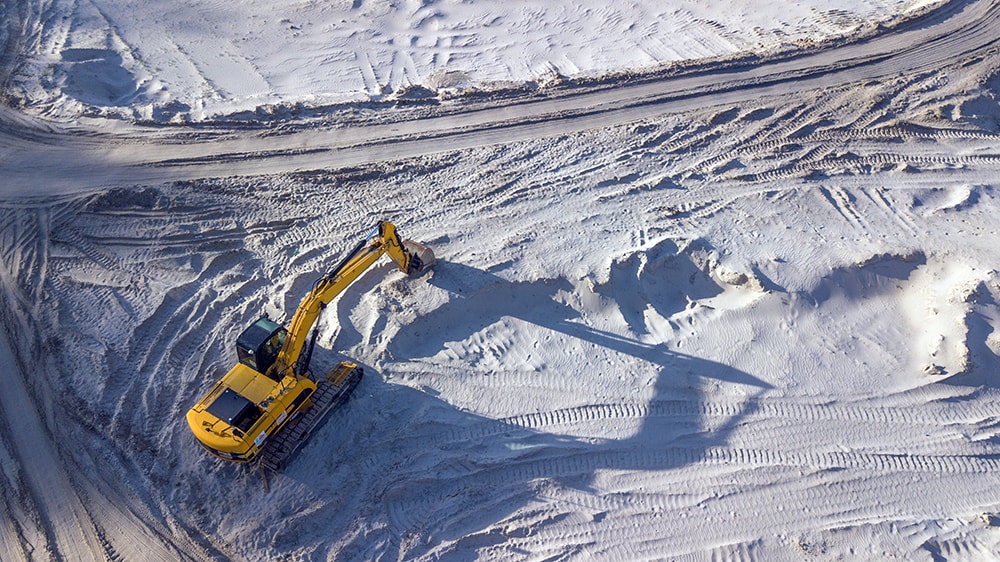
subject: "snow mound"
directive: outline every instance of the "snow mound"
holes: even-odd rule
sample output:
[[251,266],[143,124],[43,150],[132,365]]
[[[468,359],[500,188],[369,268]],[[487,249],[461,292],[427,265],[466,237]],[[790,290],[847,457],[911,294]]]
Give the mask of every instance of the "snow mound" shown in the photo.
[[606,298],[616,298],[624,322],[634,334],[654,334],[663,342],[673,340],[673,333],[683,324],[692,324],[696,317],[705,320],[727,310],[749,306],[765,292],[762,283],[753,273],[736,270],[720,262],[720,253],[704,240],[676,240],[668,239],[615,260],[594,290]]

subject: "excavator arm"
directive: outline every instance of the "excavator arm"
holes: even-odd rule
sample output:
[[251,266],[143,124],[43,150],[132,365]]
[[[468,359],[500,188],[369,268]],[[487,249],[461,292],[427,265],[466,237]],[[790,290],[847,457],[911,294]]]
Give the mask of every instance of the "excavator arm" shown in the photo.
[[[385,254],[389,256],[401,270],[410,275],[417,275],[433,265],[434,257],[430,249],[411,240],[402,240],[392,223],[383,221],[378,223],[364,239],[358,243],[339,264],[317,280],[311,291],[300,304],[288,328],[289,334],[272,368],[278,371],[271,374],[276,380],[300,363],[300,358],[307,343],[309,333],[325,307]],[[312,350],[308,348],[305,352],[307,358]]]
[[321,378],[314,378],[308,371],[309,358],[317,333],[313,328],[324,308],[386,253],[408,275],[417,275],[434,264],[434,255],[430,249],[414,241],[401,239],[393,224],[381,221],[338,265],[319,279],[297,309],[287,330],[265,316],[243,331],[236,342],[238,362],[217,384],[190,409],[186,417],[190,428],[200,443],[212,454],[225,460],[247,462],[259,459],[264,468],[277,470],[328,412],[344,401],[363,376],[363,369],[353,362],[342,362]]

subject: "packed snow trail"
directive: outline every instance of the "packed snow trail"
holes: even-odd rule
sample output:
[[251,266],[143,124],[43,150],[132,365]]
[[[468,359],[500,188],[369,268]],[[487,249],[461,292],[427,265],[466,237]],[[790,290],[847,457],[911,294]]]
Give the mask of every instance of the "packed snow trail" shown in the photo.
[[582,91],[571,90],[542,101],[511,100],[503,105],[467,109],[448,115],[374,125],[304,131],[264,136],[255,131],[228,129],[224,124],[194,136],[191,131],[152,130],[122,125],[120,134],[78,126],[48,130],[0,108],[0,153],[5,171],[5,197],[31,197],[39,195],[99,190],[118,185],[149,184],[190,179],[340,168],[558,135],[633,122],[655,116],[822,88],[830,88],[926,70],[995,53],[1000,42],[1000,4],[995,0],[950,3],[887,34],[868,40],[754,65],[701,69],[676,77],[661,77],[636,84],[601,84]]

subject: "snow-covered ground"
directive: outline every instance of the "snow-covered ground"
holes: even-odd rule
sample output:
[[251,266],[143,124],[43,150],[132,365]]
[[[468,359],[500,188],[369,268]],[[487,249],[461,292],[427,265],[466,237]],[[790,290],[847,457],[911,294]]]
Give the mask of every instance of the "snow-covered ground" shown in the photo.
[[732,56],[750,51],[765,53],[834,38],[863,34],[934,3],[930,0],[855,0],[849,3],[803,0],[774,5],[756,0],[731,0],[709,3],[686,0],[628,2],[616,5],[568,0],[519,0],[507,3],[463,0],[292,2],[245,0],[178,1],[147,3],[124,0],[51,0],[41,7],[30,33],[32,46],[17,84],[18,93],[49,116],[70,117],[81,113],[124,116],[145,120],[198,119],[273,105],[314,106],[432,92],[443,95],[551,81],[560,76],[577,78],[656,68],[683,61]]
[[[996,560],[1000,551],[1000,380],[1000,260],[997,181],[1000,173],[1000,5],[990,0],[959,2],[633,2],[612,8],[581,2],[169,2],[56,1],[5,5],[0,72],[7,106],[0,110],[0,295],[4,337],[0,342],[0,560],[296,560],[445,559]],[[323,317],[315,367],[349,357],[367,369],[358,390],[266,488],[258,472],[212,459],[198,447],[182,416],[234,360],[234,336],[263,311],[287,321],[313,281],[381,219],[436,250],[435,270],[409,279],[385,261],[366,273]]]

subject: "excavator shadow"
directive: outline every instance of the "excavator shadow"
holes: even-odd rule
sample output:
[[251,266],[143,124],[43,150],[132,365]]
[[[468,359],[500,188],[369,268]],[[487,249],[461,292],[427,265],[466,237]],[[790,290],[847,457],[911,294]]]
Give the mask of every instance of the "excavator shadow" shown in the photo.
[[[733,367],[587,326],[563,296],[574,287],[563,279],[513,282],[484,271],[440,260],[430,282],[454,296],[442,306],[416,319],[397,335],[389,349],[392,357],[429,357],[505,319],[514,319],[622,359],[621,365],[642,365],[655,376],[643,399],[586,395],[587,389],[601,388],[599,379],[619,376],[618,367],[593,361],[585,353],[565,358],[568,372],[548,373],[553,380],[580,378],[580,396],[564,401],[572,406],[526,412],[499,419],[476,413],[466,394],[458,405],[422,382],[448,375],[481,389],[480,406],[503,399],[502,394],[525,390],[507,387],[505,375],[516,385],[522,374],[441,365],[429,359],[387,363],[379,371],[369,366],[347,409],[333,413],[330,421],[287,474],[339,506],[380,506],[372,525],[387,535],[378,540],[368,534],[342,545],[341,556],[363,558],[371,541],[383,540],[408,558],[431,552],[446,541],[451,549],[472,551],[508,538],[500,531],[519,511],[543,509],[569,512],[579,509],[558,498],[584,497],[594,518],[615,508],[599,477],[609,471],[666,471],[701,461],[709,451],[726,447],[731,431],[754,409],[754,399],[772,387],[767,382]],[[705,416],[706,388],[726,387],[731,396],[744,396],[743,402],[731,400],[732,410],[715,416],[707,430]]]

